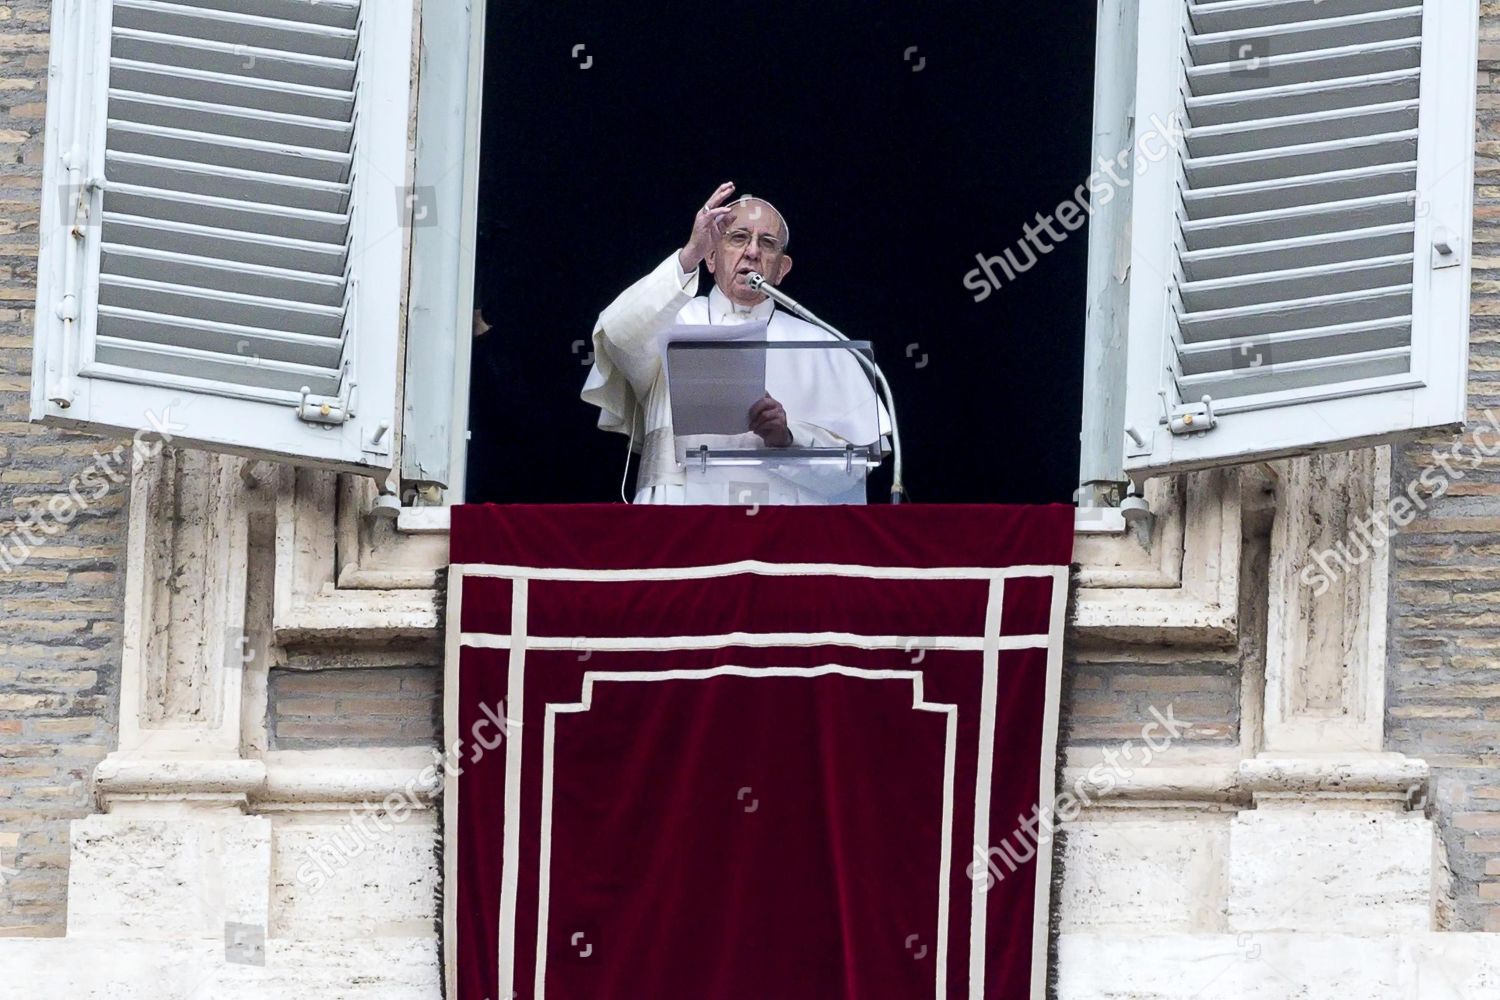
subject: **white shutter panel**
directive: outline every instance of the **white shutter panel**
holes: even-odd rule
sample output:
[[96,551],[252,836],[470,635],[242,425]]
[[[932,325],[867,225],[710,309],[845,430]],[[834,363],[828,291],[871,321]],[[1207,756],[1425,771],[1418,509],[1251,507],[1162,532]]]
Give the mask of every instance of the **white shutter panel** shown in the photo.
[[1140,23],[1126,417],[1125,467],[1133,477],[1371,442],[1464,420],[1478,26],[1474,0],[1143,0]]
[[395,434],[405,234],[412,13],[409,0],[59,0],[54,9],[32,407],[35,420],[132,431],[169,418],[179,442],[349,469],[390,469]]

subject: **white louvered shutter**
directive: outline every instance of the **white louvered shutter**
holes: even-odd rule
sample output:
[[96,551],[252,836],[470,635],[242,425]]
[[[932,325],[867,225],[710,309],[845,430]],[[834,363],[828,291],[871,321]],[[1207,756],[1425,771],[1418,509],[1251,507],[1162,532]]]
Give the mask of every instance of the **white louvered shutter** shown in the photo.
[[1464,420],[1478,15],[1474,0],[1141,0],[1124,464],[1134,476],[1368,443]]
[[168,419],[176,442],[350,469],[390,469],[395,435],[405,234],[412,15],[410,0],[59,0],[54,5],[32,403],[33,419],[130,432]]

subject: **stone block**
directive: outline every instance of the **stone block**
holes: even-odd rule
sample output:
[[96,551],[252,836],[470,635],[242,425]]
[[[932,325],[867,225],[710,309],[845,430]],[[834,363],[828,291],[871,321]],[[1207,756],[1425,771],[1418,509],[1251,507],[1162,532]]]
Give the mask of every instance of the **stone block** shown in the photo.
[[1435,824],[1420,815],[1377,810],[1270,809],[1242,812],[1232,821],[1229,839],[1228,929],[1239,932],[1291,930],[1367,933],[1374,934],[1434,930],[1436,858]]
[[1202,813],[1186,818],[1084,820],[1067,825],[1059,903],[1063,930],[1132,933],[1148,927],[1155,931],[1207,932],[1224,929],[1224,915],[1229,817]]
[[99,815],[73,822],[68,897],[68,931],[69,935],[160,939],[192,937],[223,938],[225,921],[266,927],[269,921],[271,874],[271,822],[266,818],[228,815],[176,816],[165,820]]
[[362,809],[278,818],[275,829],[271,935],[308,940],[345,939],[430,933],[438,917],[437,896],[441,880],[436,847],[438,838],[435,815],[429,810],[410,812],[403,821]]

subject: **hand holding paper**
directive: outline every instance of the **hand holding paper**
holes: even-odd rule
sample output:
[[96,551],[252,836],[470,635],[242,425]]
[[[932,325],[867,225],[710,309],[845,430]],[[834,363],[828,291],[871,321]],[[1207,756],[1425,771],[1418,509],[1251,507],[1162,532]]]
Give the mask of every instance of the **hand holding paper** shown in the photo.
[[792,442],[792,436],[788,426],[787,413],[782,405],[768,393],[750,408],[749,415],[750,430],[757,434],[771,447],[788,447]]

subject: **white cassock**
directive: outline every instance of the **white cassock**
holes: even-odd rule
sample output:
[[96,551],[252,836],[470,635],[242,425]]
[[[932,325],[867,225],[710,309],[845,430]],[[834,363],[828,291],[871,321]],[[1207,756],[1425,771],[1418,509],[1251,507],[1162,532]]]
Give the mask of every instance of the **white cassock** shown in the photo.
[[[697,269],[684,274],[674,252],[650,273],[627,289],[598,316],[593,333],[593,364],[581,394],[583,400],[600,408],[599,428],[633,436],[641,455],[635,503],[674,504],[703,501],[688,493],[687,476],[674,435],[662,346],[662,335],[675,325],[733,325],[768,319],[768,341],[835,341],[831,334],[783,311],[767,298],[753,307],[736,306],[715,285],[707,296],[695,296],[699,280]],[[890,432],[885,409],[873,401],[873,393],[857,362],[845,352],[774,350],[767,360],[766,389],[785,408],[794,447],[837,447],[868,444],[856,428],[873,426],[867,411],[851,416],[849,399],[865,396],[877,407],[881,433]],[[815,504],[831,502],[814,477],[764,473],[754,490],[757,502]],[[761,438],[748,431],[737,441],[718,438],[718,447],[764,448]],[[727,491],[720,503],[747,502],[744,491]],[[841,393],[830,381],[842,382],[849,391]]]

